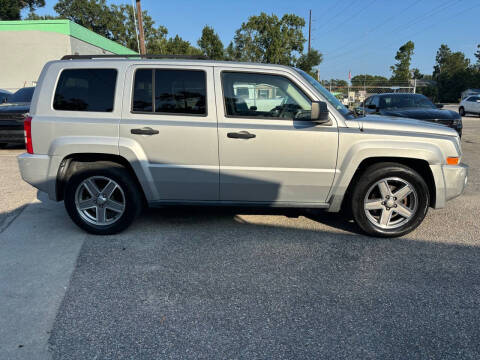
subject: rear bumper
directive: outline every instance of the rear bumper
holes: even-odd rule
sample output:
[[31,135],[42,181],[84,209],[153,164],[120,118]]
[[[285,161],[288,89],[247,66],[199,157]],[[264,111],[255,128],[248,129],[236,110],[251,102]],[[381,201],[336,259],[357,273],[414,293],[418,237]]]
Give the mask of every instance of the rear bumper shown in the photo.
[[50,161],[50,157],[47,155],[35,155],[24,153],[17,157],[21,174],[23,180],[40,190],[48,193],[49,189],[49,178],[48,173]]

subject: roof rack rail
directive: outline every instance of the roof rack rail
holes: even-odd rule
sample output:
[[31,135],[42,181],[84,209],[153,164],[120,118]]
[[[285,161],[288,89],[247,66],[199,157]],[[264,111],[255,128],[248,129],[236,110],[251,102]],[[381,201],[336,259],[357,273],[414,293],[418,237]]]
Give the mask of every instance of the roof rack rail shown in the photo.
[[205,56],[201,55],[142,55],[138,54],[118,55],[117,54],[99,55],[91,54],[93,55],[66,55],[61,58],[61,60],[89,59],[93,59],[100,58],[100,59],[107,58],[123,58],[156,59],[179,59],[202,60],[209,60],[209,58]]

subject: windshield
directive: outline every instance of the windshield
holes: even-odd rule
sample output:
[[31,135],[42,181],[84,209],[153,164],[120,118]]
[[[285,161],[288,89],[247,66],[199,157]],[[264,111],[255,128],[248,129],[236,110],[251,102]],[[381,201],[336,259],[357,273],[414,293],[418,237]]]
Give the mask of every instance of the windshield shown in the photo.
[[23,88],[14,93],[13,95],[9,97],[9,102],[14,103],[32,102],[31,101],[34,91],[35,87],[29,87],[27,88]]
[[333,95],[320,84],[320,83],[307,73],[299,69],[294,69],[304,78],[317,90],[324,96],[326,100],[340,112],[343,116],[348,117],[353,116],[351,112]]
[[435,109],[437,108],[428,98],[423,95],[417,94],[394,94],[390,95],[384,95],[380,96],[380,101],[379,108],[393,110],[397,109],[414,108],[418,108]]

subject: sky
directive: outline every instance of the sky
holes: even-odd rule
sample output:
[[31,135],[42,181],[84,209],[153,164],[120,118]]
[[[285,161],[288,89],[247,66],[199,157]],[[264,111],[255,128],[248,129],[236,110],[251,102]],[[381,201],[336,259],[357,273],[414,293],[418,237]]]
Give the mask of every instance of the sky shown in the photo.
[[[365,73],[391,77],[390,66],[395,63],[394,57],[399,47],[410,39],[416,44],[411,67],[418,67],[422,73],[432,74],[437,49],[445,42],[453,51],[461,51],[474,62],[474,53],[480,41],[479,21],[480,9],[480,0],[303,0],[299,1],[291,0],[243,0],[239,1],[225,0],[179,0],[173,1],[151,0],[142,0],[142,8],[147,11],[157,25],[163,25],[167,27],[170,36],[178,35],[195,45],[205,25],[212,26],[219,35],[225,46],[232,40],[235,32],[248,17],[263,12],[281,17],[284,13],[293,13],[306,19],[305,37],[308,38],[308,22],[309,10],[312,10],[312,31],[311,46],[323,53],[324,59],[319,68],[321,79],[339,78],[347,80],[350,70],[353,76]],[[46,0],[46,6],[38,10],[37,14],[54,14],[53,7],[57,0]],[[107,0],[108,3],[131,4],[133,0]]]

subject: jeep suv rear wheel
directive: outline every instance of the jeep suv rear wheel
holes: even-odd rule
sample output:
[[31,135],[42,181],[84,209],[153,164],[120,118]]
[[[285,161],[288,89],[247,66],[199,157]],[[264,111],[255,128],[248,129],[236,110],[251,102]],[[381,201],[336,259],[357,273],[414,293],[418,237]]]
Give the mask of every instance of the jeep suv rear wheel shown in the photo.
[[381,163],[369,167],[360,178],[353,192],[352,201],[352,208],[354,219],[361,229],[371,236],[392,237],[401,236],[414,230],[423,220],[428,210],[429,202],[429,191],[424,179],[414,170],[406,166],[395,163]]
[[137,186],[126,169],[116,163],[108,162],[96,162],[92,163],[85,163],[73,164],[75,171],[68,181],[65,191],[65,206],[72,220],[80,227],[90,233],[101,235],[106,235],[118,233],[128,227],[136,217],[141,209],[142,204],[141,197]]

